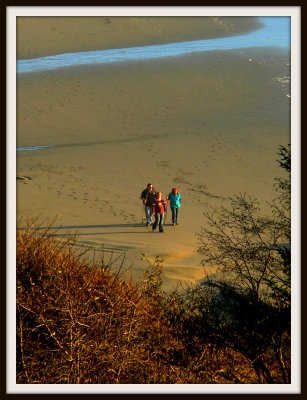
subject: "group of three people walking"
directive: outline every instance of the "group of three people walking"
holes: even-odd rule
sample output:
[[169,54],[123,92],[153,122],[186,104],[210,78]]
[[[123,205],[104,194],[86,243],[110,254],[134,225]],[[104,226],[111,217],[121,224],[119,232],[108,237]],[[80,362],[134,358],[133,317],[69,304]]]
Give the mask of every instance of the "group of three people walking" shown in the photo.
[[[181,195],[178,190],[178,188],[173,188],[171,192],[167,195],[165,200],[162,196],[162,193],[158,191],[156,192],[152,184],[149,183],[146,188],[142,191],[141,196],[145,209],[146,223],[147,226],[152,226],[153,233],[159,225],[159,232],[164,232],[164,223],[165,215],[167,207],[167,201],[170,200],[170,206],[172,213],[172,222],[173,226],[178,225],[178,212],[181,205]],[[154,222],[152,221],[153,215],[155,219]]]

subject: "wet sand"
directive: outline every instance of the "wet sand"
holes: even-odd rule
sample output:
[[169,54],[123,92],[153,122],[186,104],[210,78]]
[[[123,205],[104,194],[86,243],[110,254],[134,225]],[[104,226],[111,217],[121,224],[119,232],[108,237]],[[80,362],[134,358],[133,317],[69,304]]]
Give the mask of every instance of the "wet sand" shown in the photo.
[[[152,261],[156,255],[164,260],[163,284],[165,289],[170,289],[179,282],[194,283],[204,277],[205,272],[201,264],[201,256],[196,252],[198,245],[196,234],[205,222],[203,211],[223,206],[227,197],[246,192],[263,201],[270,201],[274,195],[274,178],[281,173],[276,161],[277,148],[290,142],[290,102],[289,93],[290,59],[275,49],[244,49],[226,52],[211,52],[160,60],[99,66],[79,67],[17,76],[17,147],[51,145],[56,147],[46,150],[17,153],[17,176],[31,176],[29,182],[17,181],[17,217],[24,220],[35,217],[43,223],[57,216],[55,226],[60,227],[58,234],[64,237],[71,232],[79,232],[78,243],[99,253],[103,249],[107,257],[118,255],[125,251],[126,265],[132,265],[133,276],[140,277],[146,262],[142,259],[144,254]],[[86,24],[80,29],[58,19],[31,25],[33,38],[37,28],[54,26],[58,35],[60,27],[68,39],[60,42],[47,40],[44,35],[30,47],[30,24],[20,25],[19,32],[29,32],[19,37],[19,55],[23,57],[76,49],[74,39],[80,35],[78,51],[92,48],[97,45],[89,40],[94,24]],[[153,233],[142,224],[143,211],[139,196],[149,181],[165,195],[175,186],[179,187],[183,200],[177,227],[170,226],[171,214],[169,209],[164,234]],[[114,39],[119,47],[140,44],[140,26],[147,32],[150,44],[158,40],[152,33],[152,24],[159,22],[125,21],[122,17],[122,36],[109,32],[103,46],[113,46]],[[201,28],[208,37],[242,31],[250,27],[247,20],[231,21],[227,18],[208,18]],[[199,33],[200,25],[192,32],[181,24],[175,36],[187,40]],[[177,27],[163,19],[165,26],[159,37],[160,41],[170,41],[170,33]]]

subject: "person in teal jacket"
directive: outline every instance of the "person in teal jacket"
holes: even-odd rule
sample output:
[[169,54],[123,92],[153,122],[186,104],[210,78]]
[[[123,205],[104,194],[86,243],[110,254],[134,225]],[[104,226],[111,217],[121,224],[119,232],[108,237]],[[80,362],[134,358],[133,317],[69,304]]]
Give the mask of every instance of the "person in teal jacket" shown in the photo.
[[178,190],[178,188],[173,188],[171,192],[167,197],[166,199],[170,201],[170,205],[172,213],[172,222],[174,226],[177,225],[178,225],[178,212],[181,205],[181,195]]

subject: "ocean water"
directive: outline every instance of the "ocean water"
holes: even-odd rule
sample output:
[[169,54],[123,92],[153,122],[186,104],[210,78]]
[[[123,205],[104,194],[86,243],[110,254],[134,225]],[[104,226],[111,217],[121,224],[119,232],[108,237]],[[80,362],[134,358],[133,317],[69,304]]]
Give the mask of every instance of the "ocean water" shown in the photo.
[[16,151],[35,151],[47,149],[53,147],[51,146],[30,146],[28,147],[17,147]]
[[114,49],[68,53],[31,59],[17,60],[17,73],[29,73],[39,71],[45,71],[68,67],[85,65],[115,63],[126,61],[148,60],[169,57],[175,57],[192,53],[197,53],[207,51],[221,51],[244,48],[267,47],[278,47],[289,51],[291,43],[291,17],[279,17],[259,17],[260,21],[264,24],[263,28],[254,31],[247,34],[222,38],[190,41],[166,44],[135,47],[129,48]]

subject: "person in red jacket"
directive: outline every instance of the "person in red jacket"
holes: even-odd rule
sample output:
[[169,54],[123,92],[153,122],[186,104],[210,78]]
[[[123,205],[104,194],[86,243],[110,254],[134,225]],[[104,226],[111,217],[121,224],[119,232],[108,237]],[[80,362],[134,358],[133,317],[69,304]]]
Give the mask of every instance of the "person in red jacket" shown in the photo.
[[162,194],[161,192],[157,192],[155,196],[155,198],[153,202],[153,214],[155,217],[155,221],[152,227],[152,231],[154,232],[157,226],[158,224],[159,226],[159,232],[163,232],[164,231],[163,227],[164,215],[166,208],[167,204],[167,200],[163,199]]

